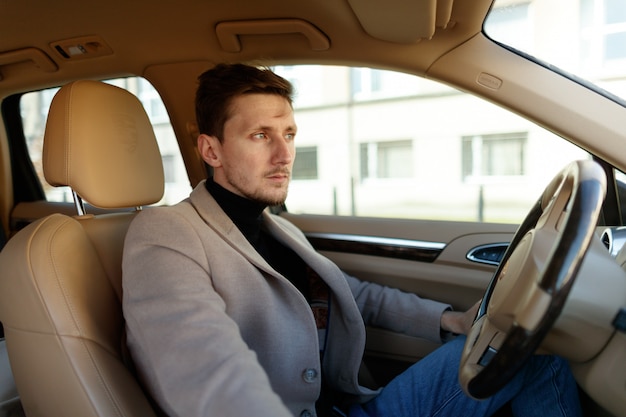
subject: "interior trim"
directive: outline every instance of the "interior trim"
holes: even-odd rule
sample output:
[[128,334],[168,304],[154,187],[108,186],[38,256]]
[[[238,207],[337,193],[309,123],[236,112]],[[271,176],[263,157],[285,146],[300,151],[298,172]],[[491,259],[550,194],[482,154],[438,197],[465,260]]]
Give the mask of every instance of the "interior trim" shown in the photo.
[[306,233],[307,238],[318,252],[322,250],[336,252],[342,252],[358,254],[380,256],[390,258],[413,260],[423,262],[433,262],[443,250],[447,244],[439,242],[419,241],[404,239],[373,236],[366,236],[346,234],[328,233]]
[[289,34],[300,34],[305,36],[308,40],[313,51],[324,51],[330,49],[330,42],[327,36],[316,27],[310,23],[306,21],[298,19],[270,19],[266,20],[232,21],[218,23],[215,30],[218,39],[223,50],[229,52],[241,52],[242,48],[240,36],[245,35]]
[[409,0],[395,0],[386,3],[386,7],[380,7],[380,3],[367,0],[348,0],[349,4],[365,31],[372,37],[389,42],[404,43],[411,43],[418,42],[422,39],[431,39],[435,33],[435,27],[446,28],[451,20],[453,0],[423,0],[419,1]]
[[[0,66],[15,64],[23,62],[31,62],[37,68],[45,72],[55,72],[59,69],[54,61],[49,56],[39,49],[32,47],[26,48],[0,53]],[[0,75],[0,80],[2,79]]]

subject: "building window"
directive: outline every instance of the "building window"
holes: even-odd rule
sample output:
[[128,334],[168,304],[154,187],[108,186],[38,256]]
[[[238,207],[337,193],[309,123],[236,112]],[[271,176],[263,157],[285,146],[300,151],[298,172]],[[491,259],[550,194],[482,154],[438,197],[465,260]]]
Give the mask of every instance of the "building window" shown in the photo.
[[312,146],[310,147],[300,147],[296,148],[296,157],[293,168],[292,178],[296,180],[303,180],[318,179],[318,164],[317,147]]
[[360,144],[360,166],[362,179],[385,178],[408,178],[412,177],[413,169],[412,144],[412,140],[399,140],[399,141],[365,143]]
[[468,136],[462,138],[462,160],[463,179],[482,182],[485,178],[519,176],[524,175],[524,166],[526,150],[527,132],[516,133]]
[[418,94],[421,92],[427,92],[428,87],[432,85],[417,77],[404,73],[368,68],[352,68],[350,72],[351,96],[354,101],[365,101],[404,97]]
[[164,179],[166,183],[175,183],[177,179],[176,172],[176,164],[175,155],[167,154],[169,155],[162,155],[163,168],[164,172]]
[[169,123],[170,121],[165,107],[156,89],[145,79],[139,78],[138,81],[138,90],[137,94],[143,105],[150,119],[153,124],[162,123]]
[[357,97],[363,96],[368,97],[381,90],[381,71],[368,68],[355,68],[351,69],[352,75],[351,79],[352,87],[352,93],[353,97]]
[[622,0],[604,0],[604,22],[606,25],[606,32],[604,50],[605,60],[621,59],[626,58],[626,29],[626,8]]
[[584,43],[583,62],[590,62],[599,67],[614,61],[623,62],[626,58],[626,25],[626,9],[622,0],[581,0],[582,34]]

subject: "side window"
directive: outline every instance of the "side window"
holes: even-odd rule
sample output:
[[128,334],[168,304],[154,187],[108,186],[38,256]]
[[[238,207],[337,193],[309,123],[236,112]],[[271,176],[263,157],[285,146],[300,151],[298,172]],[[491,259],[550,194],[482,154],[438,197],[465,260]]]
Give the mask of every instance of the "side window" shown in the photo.
[[368,68],[353,68],[329,66],[291,66],[274,68],[296,86],[294,106],[298,129],[296,162],[286,206],[290,212],[299,213],[459,221],[519,223],[554,175],[572,160],[590,158],[587,153],[552,133],[514,114],[478,98],[435,82],[404,74]]
[[[142,103],[152,123],[162,156],[165,179],[165,190],[163,199],[158,204],[174,204],[187,196],[191,188],[177,142],[165,108],[158,93],[147,80],[137,77],[132,77],[105,81],[126,89],[138,97]],[[26,94],[21,97],[20,106],[27,145],[30,157],[42,184],[48,201],[59,202],[73,202],[72,195],[68,187],[53,187],[46,183],[41,163],[44,132],[49,106],[58,88],[54,88]]]

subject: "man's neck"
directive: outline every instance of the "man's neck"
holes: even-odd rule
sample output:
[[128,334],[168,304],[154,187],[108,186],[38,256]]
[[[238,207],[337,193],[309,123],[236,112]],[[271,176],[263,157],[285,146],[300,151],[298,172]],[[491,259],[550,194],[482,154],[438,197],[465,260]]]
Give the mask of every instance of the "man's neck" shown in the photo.
[[260,203],[235,194],[214,181],[213,178],[208,178],[205,184],[206,188],[223,210],[241,231],[249,240],[253,240],[257,238],[260,231],[261,221],[261,215],[266,206]]

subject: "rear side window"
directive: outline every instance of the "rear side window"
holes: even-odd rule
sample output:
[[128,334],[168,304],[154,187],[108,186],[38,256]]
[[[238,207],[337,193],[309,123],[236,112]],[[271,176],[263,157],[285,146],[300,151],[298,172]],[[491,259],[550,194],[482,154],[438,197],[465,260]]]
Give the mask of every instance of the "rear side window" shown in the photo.
[[[140,77],[132,77],[105,81],[126,89],[138,97],[144,106],[153,126],[162,157],[165,179],[165,190],[163,199],[158,204],[173,204],[187,197],[191,189],[182,157],[166,110],[158,93],[148,81]],[[53,187],[48,184],[43,176],[42,159],[43,138],[48,111],[51,101],[59,88],[55,88],[24,94],[21,99],[20,108],[29,155],[45,192],[46,200],[54,202],[73,202],[70,187]]]

